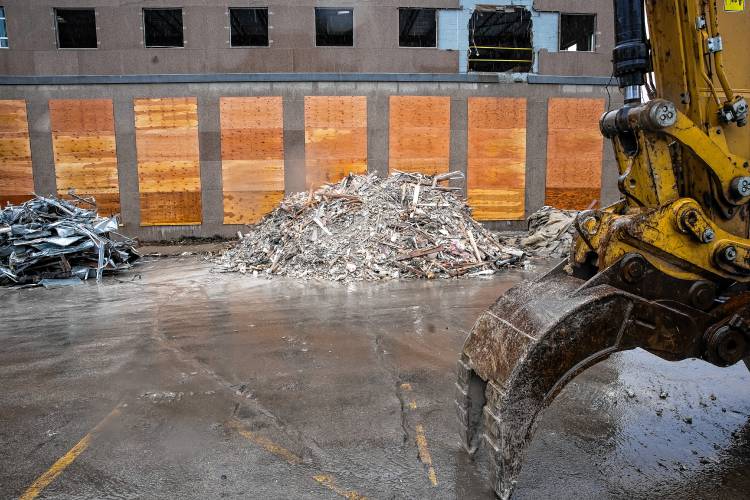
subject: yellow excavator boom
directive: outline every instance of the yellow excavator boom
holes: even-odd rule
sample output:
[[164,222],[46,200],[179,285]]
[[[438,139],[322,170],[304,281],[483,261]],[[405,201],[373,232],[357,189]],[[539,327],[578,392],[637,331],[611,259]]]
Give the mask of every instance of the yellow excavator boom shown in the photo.
[[499,498],[510,498],[538,417],[572,377],[618,351],[641,348],[669,361],[696,357],[724,368],[750,357],[750,133],[746,95],[750,95],[750,16],[744,0],[614,0],[616,46],[613,55],[614,72],[625,97],[624,107],[603,114],[600,124],[602,134],[612,142],[617,162],[622,200],[604,209],[581,211],[574,224],[578,236],[568,260],[540,279],[515,286],[480,316],[466,341],[458,365],[456,404],[464,447],[472,454],[483,442],[491,454],[492,486]]

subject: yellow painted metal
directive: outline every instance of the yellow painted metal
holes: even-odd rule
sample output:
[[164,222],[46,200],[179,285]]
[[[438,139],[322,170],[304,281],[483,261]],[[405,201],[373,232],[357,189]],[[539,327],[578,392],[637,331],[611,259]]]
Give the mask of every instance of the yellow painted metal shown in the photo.
[[[572,259],[578,263],[590,262],[593,254],[599,269],[607,268],[628,253],[639,253],[661,271],[680,279],[728,279],[750,283],[750,196],[741,196],[732,186],[737,179],[750,176],[750,128],[723,121],[718,110],[741,96],[750,97],[750,67],[747,63],[747,52],[750,45],[750,15],[741,2],[710,0],[646,0],[658,98],[673,102],[678,112],[675,124],[664,128],[646,126],[636,119],[629,121],[633,133],[614,137],[613,143],[620,176],[619,187],[626,199],[603,210],[583,213],[578,223],[580,236]],[[721,36],[723,51],[709,51],[708,40]],[[729,248],[738,255],[733,259],[723,257]],[[700,18],[706,20],[705,27],[701,28]]]

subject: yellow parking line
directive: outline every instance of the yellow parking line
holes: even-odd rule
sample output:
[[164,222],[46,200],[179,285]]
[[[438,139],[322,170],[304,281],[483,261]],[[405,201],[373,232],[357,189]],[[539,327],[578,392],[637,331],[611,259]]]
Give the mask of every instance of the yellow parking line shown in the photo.
[[74,446],[64,455],[59,459],[42,475],[32,483],[20,497],[19,500],[33,500],[67,468],[71,464],[75,461],[77,457],[87,449],[92,439],[103,427],[106,423],[120,414],[120,406],[119,404],[106,416]]
[[418,448],[420,460],[428,467],[428,476],[432,485],[436,487],[438,483],[435,471],[432,464],[432,459],[427,444],[425,433],[422,424],[416,424],[416,443]]
[[234,420],[229,423],[240,435],[263,448],[267,451],[281,458],[287,462],[294,465],[298,465],[302,463],[302,458],[291,451],[275,443],[269,439],[252,432],[242,427],[242,424]]
[[[291,451],[275,443],[269,439],[247,430],[238,420],[232,420],[227,424],[234,429],[243,437],[256,444],[292,465],[301,465],[303,462],[301,458]],[[320,474],[313,476],[313,479],[335,493],[349,500],[366,500],[366,497],[353,490],[347,490],[337,485],[333,477],[329,475]]]
[[313,479],[335,493],[349,500],[366,500],[366,497],[361,495],[355,491],[351,490],[346,490],[337,485],[332,477],[328,475],[314,475]]

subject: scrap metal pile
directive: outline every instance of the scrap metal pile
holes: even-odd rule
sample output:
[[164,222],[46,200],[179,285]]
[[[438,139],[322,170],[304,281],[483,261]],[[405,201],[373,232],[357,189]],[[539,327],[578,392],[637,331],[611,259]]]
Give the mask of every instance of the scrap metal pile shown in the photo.
[[108,218],[98,217],[96,210],[83,208],[65,200],[53,198],[37,197],[21,205],[9,205],[0,211],[0,285],[15,285],[38,284],[49,286],[60,284],[73,284],[78,281],[95,277],[98,281],[105,272],[114,272],[128,267],[140,257],[133,248],[135,242],[114,232],[119,228],[116,217]]
[[433,177],[411,173],[396,173],[384,179],[374,175],[350,175],[338,183],[326,185],[316,191],[293,194],[284,199],[278,207],[250,230],[235,247],[226,252],[216,260],[226,271],[345,281],[377,280],[403,278],[444,278],[493,274],[499,269],[521,261],[524,255],[522,251],[505,245],[472,218],[470,208],[452,192],[459,188],[445,186],[445,181],[463,176],[459,171]]
[[578,212],[570,210],[561,210],[548,206],[544,206],[529,217],[528,222],[528,233],[521,235],[500,235],[500,240],[506,244],[520,247],[530,256],[545,258],[564,258],[568,256],[573,240],[575,231],[573,223]]

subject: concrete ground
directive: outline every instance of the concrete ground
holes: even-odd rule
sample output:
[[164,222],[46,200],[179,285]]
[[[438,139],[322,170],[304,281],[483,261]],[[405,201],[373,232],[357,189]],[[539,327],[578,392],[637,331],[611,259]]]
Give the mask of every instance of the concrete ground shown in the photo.
[[[465,335],[478,313],[525,273],[512,271],[494,279],[345,285],[261,279],[218,273],[194,256],[154,260],[119,278],[62,289],[0,290],[0,497],[5,498],[340,498],[490,498],[485,452],[472,462],[458,447],[453,402],[454,365]],[[542,417],[514,498],[746,498],[750,487],[750,378],[744,365],[722,370],[696,361],[665,363],[640,350],[618,355],[586,372],[568,386]]]

